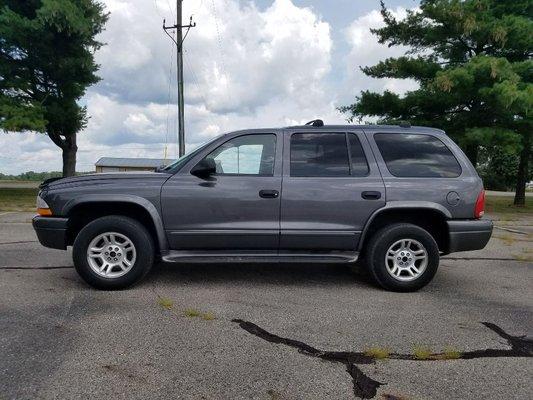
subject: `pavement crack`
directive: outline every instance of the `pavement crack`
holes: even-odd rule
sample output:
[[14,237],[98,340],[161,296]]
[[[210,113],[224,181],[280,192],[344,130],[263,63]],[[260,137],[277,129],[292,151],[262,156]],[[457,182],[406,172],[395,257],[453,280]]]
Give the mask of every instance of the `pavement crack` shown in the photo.
[[70,269],[74,267],[72,266],[21,266],[0,266],[0,270],[47,270],[66,269]]
[[505,227],[495,225],[494,228],[502,230],[513,233],[524,235],[528,235],[528,232],[526,232],[518,230]]
[[[369,377],[357,366],[361,364],[374,364],[376,359],[361,352],[340,352],[320,350],[301,341],[283,337],[271,333],[251,322],[233,318],[232,322],[236,323],[247,332],[271,343],[282,344],[296,349],[302,354],[327,361],[341,363],[346,366],[346,370],[353,380],[353,392],[356,397],[363,399],[370,399],[375,397],[378,388],[384,384]],[[496,324],[489,322],[482,322],[482,324],[507,341],[511,349],[484,349],[462,352],[450,359],[445,353],[436,353],[428,354],[426,358],[420,359],[413,354],[391,353],[388,358],[392,359],[416,362],[469,360],[479,358],[518,357],[533,357],[533,339],[525,336],[514,336],[509,334]]]
[[378,387],[384,384],[366,376],[356,364],[369,364],[374,363],[374,359],[359,352],[334,352],[319,350],[303,342],[279,336],[271,333],[250,322],[237,319],[231,321],[239,324],[240,327],[248,332],[269,342],[279,344],[283,344],[290,347],[295,348],[302,354],[332,362],[336,362],[344,364],[353,381],[353,387],[354,395],[363,399],[369,399],[375,397]]
[[506,258],[486,257],[443,257],[440,259],[445,260],[465,260],[470,261],[474,260],[493,261],[521,261],[514,258]]
[[21,244],[32,243],[36,243],[39,241],[33,240],[29,241],[20,241],[4,242],[0,242],[0,245],[4,245]]

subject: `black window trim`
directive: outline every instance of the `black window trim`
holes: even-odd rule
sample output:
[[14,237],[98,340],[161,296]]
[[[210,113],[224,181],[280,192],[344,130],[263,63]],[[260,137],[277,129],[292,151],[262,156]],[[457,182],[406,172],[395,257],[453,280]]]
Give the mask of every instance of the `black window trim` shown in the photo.
[[[372,138],[377,148],[378,153],[386,168],[388,173],[392,176],[398,179],[455,179],[460,178],[463,174],[464,170],[461,164],[457,158],[454,153],[447,144],[442,141],[439,137],[428,132],[393,132],[381,131],[379,132],[373,132]],[[380,134],[397,134],[427,136],[434,138],[442,143],[444,146],[450,153],[456,161],[460,171],[458,175],[453,177],[433,176],[398,176],[391,172],[384,158],[377,142],[375,139],[375,136]]]
[[[357,133],[348,131],[329,131],[325,132],[303,131],[295,131],[290,133],[289,142],[289,177],[294,178],[307,178],[324,179],[322,178],[331,179],[337,179],[364,178],[370,176],[370,165],[368,161],[368,157],[366,152],[360,139]],[[349,171],[349,175],[335,176],[293,176],[291,167],[292,143],[292,136],[296,134],[345,134],[346,148],[348,155]],[[352,160],[349,141],[349,136],[350,134],[354,135],[357,139],[361,147],[366,162],[367,168],[367,173],[364,175],[352,175]]]
[[275,170],[277,159],[277,151],[278,137],[277,133],[273,132],[258,132],[256,133],[245,133],[241,135],[234,136],[223,142],[214,148],[207,154],[198,161],[191,169],[191,170],[198,164],[213,152],[226,143],[232,140],[243,137],[248,136],[252,136],[267,135],[274,136],[275,139],[274,144],[274,162],[272,170],[272,174],[242,174],[220,173],[216,173],[212,176],[237,177],[262,177],[260,178],[269,177],[275,177]]

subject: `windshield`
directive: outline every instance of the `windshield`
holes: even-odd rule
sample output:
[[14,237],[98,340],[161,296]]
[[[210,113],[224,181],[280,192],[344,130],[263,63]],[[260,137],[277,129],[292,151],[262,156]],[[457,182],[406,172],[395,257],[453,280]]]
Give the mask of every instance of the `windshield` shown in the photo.
[[197,154],[210,144],[213,141],[209,141],[203,144],[202,144],[196,149],[189,153],[184,155],[162,169],[162,171],[178,171],[191,159]]

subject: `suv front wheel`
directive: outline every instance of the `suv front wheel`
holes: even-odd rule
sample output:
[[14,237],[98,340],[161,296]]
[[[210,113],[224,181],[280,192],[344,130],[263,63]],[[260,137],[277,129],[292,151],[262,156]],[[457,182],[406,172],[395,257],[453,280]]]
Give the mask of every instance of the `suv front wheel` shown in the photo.
[[366,257],[366,265],[373,279],[382,287],[388,290],[404,292],[415,291],[427,285],[433,278],[437,271],[439,263],[439,249],[433,237],[424,229],[416,225],[405,223],[399,223],[387,226],[376,232],[369,241]]
[[127,288],[142,279],[152,267],[154,260],[154,244],[151,236],[145,227],[140,223],[132,218],[121,216],[106,216],[97,219],[86,225],[78,234],[73,245],[73,259],[75,267],[80,276],[90,285],[96,288],[106,290],[113,290]]

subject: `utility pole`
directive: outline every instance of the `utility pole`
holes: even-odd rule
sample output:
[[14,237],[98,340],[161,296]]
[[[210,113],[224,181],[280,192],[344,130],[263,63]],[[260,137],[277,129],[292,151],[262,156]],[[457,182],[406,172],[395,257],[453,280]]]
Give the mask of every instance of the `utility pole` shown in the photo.
[[[182,0],[176,0],[176,24],[171,26],[165,26],[165,20],[163,20],[163,28],[166,34],[173,40],[177,47],[177,74],[178,96],[178,134],[179,158],[185,154],[185,142],[184,119],[184,96],[183,73],[183,43],[191,27],[196,27],[196,23],[192,23],[192,15],[190,18],[188,25],[182,25]],[[169,31],[176,30],[176,40],[167,32]],[[183,28],[188,28],[184,36],[183,34]]]

